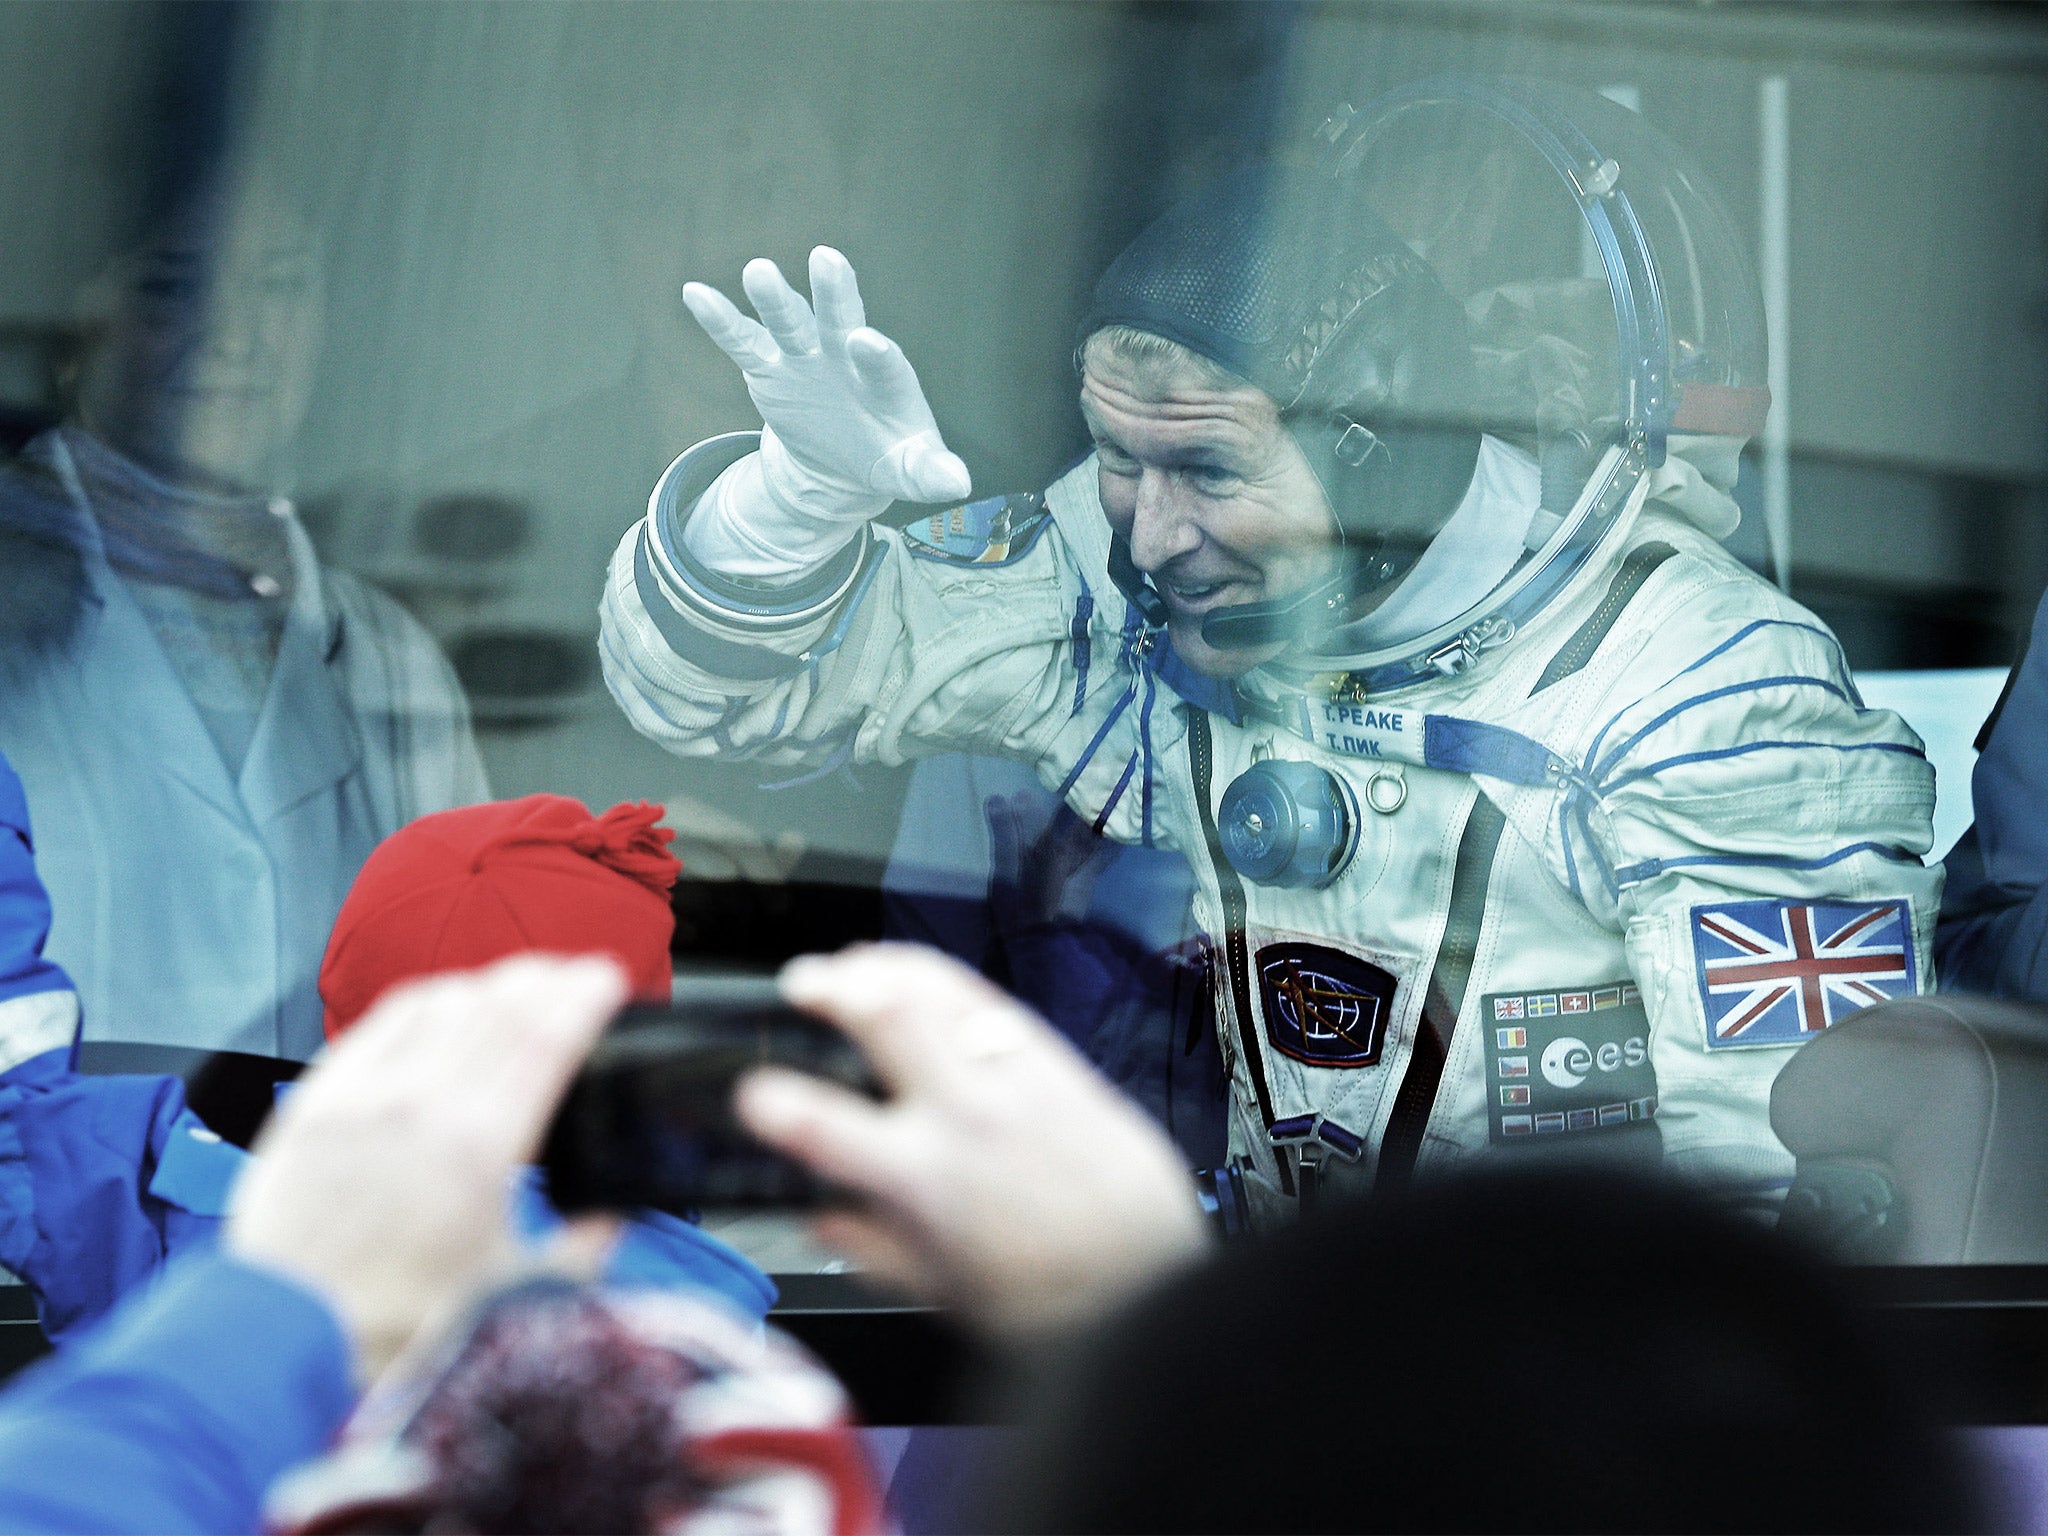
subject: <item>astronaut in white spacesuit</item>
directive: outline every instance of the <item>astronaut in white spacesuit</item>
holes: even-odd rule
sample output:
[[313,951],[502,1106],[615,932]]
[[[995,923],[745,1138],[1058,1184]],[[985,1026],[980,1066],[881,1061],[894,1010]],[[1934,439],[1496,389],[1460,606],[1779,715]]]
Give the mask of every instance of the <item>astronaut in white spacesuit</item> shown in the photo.
[[745,373],[765,429],[702,442],[675,462],[615,557],[603,603],[603,660],[612,691],[639,730],[676,751],[808,764],[967,750],[1015,755],[1111,836],[1180,849],[1197,872],[1196,918],[1215,939],[1218,1024],[1233,1079],[1230,1160],[1214,1179],[1225,1225],[1478,1154],[1637,1156],[1767,1202],[1792,1172],[1766,1114],[1773,1077],[1801,1042],[1867,1003],[1924,989],[1941,872],[1926,864],[1934,783],[1917,738],[1892,714],[1863,707],[1833,635],[1724,552],[1740,448],[1767,411],[1759,306],[1725,213],[1671,145],[1622,107],[1528,85],[1434,81],[1330,121],[1313,156],[1231,179],[1157,221],[1104,274],[1083,329],[1081,402],[1097,451],[1043,493],[952,505],[897,532],[869,522],[893,501],[956,503],[970,491],[899,348],[867,326],[851,267],[835,250],[813,252],[809,305],[764,261],[744,273],[759,324],[702,284],[685,289],[692,312]]

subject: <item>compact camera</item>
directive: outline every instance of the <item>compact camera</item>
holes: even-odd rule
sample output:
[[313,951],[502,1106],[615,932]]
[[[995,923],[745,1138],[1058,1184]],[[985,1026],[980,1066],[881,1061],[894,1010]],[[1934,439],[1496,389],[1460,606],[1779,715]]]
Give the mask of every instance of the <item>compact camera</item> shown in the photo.
[[646,1208],[685,1214],[707,1207],[810,1207],[831,1202],[833,1192],[806,1170],[753,1139],[738,1123],[731,1104],[735,1080],[751,1067],[772,1064],[824,1078],[879,1100],[882,1092],[857,1049],[840,1032],[789,1005],[770,978],[724,975],[680,978],[669,1005],[631,1005],[617,1016],[578,1074],[547,1132],[540,1160],[550,1199],[562,1212]]

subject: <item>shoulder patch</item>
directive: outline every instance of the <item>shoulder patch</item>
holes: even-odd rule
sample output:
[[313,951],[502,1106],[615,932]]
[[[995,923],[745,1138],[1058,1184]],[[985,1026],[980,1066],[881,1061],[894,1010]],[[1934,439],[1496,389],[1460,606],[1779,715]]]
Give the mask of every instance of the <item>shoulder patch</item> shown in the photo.
[[1909,903],[1903,900],[1867,902],[1761,900],[1691,908],[1690,925],[1699,991],[1705,1011],[1708,1049],[1797,1045],[1867,1006],[1917,992]]
[[1042,496],[1034,493],[988,498],[941,511],[906,525],[902,531],[913,557],[950,564],[996,566],[1011,564],[1027,554],[1051,519]]

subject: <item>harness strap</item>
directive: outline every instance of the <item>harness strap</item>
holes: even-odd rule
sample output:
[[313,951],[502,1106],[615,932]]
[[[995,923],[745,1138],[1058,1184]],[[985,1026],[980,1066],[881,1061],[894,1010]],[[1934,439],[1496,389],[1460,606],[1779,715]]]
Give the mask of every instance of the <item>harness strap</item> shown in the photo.
[[[1186,710],[1189,757],[1196,807],[1211,863],[1217,879],[1224,923],[1224,960],[1236,1021],[1239,1045],[1255,1088],[1262,1124],[1270,1131],[1275,1118],[1252,1006],[1248,944],[1246,932],[1247,901],[1241,880],[1223,853],[1212,810],[1213,750],[1208,712],[1189,706]],[[1285,1193],[1293,1195],[1292,1176],[1286,1157],[1279,1158],[1280,1180]]]
[[1375,1181],[1384,1184],[1405,1180],[1412,1171],[1437,1094],[1476,955],[1494,861],[1506,818],[1487,796],[1479,792],[1467,817],[1457,853],[1448,917],[1418,1027],[1417,1038],[1383,1136]]

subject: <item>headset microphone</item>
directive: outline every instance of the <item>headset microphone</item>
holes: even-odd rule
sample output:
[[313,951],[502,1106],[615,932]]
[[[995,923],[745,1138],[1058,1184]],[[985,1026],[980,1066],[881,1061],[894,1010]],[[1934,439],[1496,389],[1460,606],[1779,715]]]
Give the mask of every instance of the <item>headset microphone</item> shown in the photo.
[[1349,597],[1348,573],[1339,573],[1289,599],[1233,605],[1219,608],[1204,616],[1201,628],[1203,641],[1213,649],[1228,650],[1254,647],[1292,640],[1300,636],[1318,617],[1340,613]]
[[1162,629],[1167,626],[1170,616],[1166,601],[1135,565],[1127,538],[1121,534],[1113,534],[1107,559],[1107,569],[1112,581],[1150,627]]

